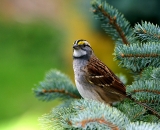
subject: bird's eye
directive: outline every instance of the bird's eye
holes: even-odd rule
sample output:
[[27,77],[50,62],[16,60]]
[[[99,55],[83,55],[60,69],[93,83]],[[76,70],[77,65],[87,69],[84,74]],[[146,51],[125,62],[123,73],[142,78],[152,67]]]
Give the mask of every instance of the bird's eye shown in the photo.
[[87,46],[85,45],[87,44],[83,44],[83,47]]

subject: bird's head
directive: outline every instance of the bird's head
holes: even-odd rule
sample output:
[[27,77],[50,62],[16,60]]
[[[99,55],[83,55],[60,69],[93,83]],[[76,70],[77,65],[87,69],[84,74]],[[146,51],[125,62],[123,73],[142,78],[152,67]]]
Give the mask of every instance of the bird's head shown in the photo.
[[88,59],[91,55],[93,52],[93,51],[90,45],[86,40],[80,39],[81,40],[76,40],[73,44],[73,58],[87,58]]

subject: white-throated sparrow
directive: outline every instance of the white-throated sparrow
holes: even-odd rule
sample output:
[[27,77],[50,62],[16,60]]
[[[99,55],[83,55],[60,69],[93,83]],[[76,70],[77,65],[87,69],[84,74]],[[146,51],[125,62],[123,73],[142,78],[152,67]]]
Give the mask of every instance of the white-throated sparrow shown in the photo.
[[126,96],[126,89],[124,85],[114,73],[103,63],[96,57],[89,43],[85,40],[80,39],[82,40],[76,40],[73,45],[73,66],[76,86],[79,92],[83,98],[86,98],[91,99],[110,104],[119,101],[123,100],[124,98],[128,98],[132,100],[136,103],[146,108],[155,115],[159,118],[160,118],[160,114],[152,108],[147,105],[147,104],[139,102],[133,99],[130,95]]
[[83,98],[86,98],[101,101],[99,102],[112,103],[118,101],[120,101],[126,97],[126,90],[124,85],[114,73],[103,63],[96,57],[89,43],[85,40],[76,40],[73,45],[73,67],[74,71],[75,79],[76,86],[79,92]]

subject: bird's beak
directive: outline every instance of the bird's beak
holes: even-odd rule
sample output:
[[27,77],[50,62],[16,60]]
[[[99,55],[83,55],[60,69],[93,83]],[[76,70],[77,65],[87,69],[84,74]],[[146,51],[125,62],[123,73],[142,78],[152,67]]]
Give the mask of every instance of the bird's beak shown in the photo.
[[79,49],[79,45],[75,45],[77,44],[73,45],[73,49]]

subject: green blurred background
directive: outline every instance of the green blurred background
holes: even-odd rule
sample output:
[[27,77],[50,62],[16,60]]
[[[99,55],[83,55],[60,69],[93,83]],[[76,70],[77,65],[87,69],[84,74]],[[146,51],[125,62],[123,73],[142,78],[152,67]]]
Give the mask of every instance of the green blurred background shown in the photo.
[[[17,0],[1,0],[0,5],[0,84],[1,88],[0,93],[0,130],[39,130],[40,128],[38,118],[45,113],[48,113],[52,108],[58,104],[58,101],[48,102],[42,102],[37,100],[34,96],[32,90],[43,78],[46,72],[53,68],[58,69],[69,76],[73,81],[72,60],[72,44],[75,40],[83,38],[90,42],[97,56],[111,68],[116,74],[122,71],[125,73],[123,69],[116,67],[118,66],[117,62],[114,62],[112,54],[114,50],[114,46],[113,42],[102,30],[98,21],[94,20],[91,9],[90,1],[82,0]],[[135,16],[141,13],[135,11],[135,2],[133,5],[133,0],[129,2],[125,0],[121,1],[121,5],[117,0],[108,1],[125,14],[129,21],[134,22],[135,18],[129,17],[130,15],[129,11]],[[137,22],[141,21],[142,16],[145,16],[144,19],[157,23],[159,22],[159,13],[151,13],[155,15],[150,18],[148,15],[138,15]],[[152,12],[156,11],[157,4],[148,3],[152,8]],[[134,12],[129,9],[132,7]],[[153,1],[159,4],[157,0]],[[141,6],[139,10],[143,10]],[[142,6],[143,2],[141,2]]]

